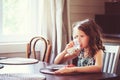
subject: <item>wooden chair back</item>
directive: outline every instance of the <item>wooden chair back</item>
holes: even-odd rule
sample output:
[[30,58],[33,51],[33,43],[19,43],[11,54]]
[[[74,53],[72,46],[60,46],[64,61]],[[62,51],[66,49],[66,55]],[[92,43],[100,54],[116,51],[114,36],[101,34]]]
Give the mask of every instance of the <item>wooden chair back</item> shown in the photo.
[[46,40],[45,38],[38,36],[37,37],[33,37],[30,41],[31,42],[27,43],[27,47],[26,54],[27,58],[33,58],[38,59],[45,62],[49,63],[50,58],[51,54],[50,56],[51,52],[51,49],[52,47],[49,40]]

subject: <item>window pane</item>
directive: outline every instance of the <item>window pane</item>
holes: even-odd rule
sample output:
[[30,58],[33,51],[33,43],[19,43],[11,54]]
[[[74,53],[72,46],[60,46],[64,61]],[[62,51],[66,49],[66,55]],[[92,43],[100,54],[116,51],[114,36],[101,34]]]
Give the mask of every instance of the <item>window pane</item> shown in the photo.
[[26,34],[25,32],[27,31],[27,27],[25,27],[29,25],[27,25],[28,21],[28,13],[29,15],[28,11],[29,13],[28,9],[29,11],[28,6],[29,8],[28,0],[3,0],[3,35],[19,35],[17,34],[21,35]]
[[2,0],[2,4],[0,5],[2,9],[0,11],[2,12],[1,16],[2,14],[2,20],[0,22],[2,25],[0,27],[1,31],[0,29],[0,42],[4,40],[8,40],[9,38],[9,41],[13,41],[11,40],[15,41],[16,39],[20,41],[20,40],[24,40],[25,42],[25,38],[27,38],[31,36],[36,34],[37,32],[36,33],[37,21],[37,0]]

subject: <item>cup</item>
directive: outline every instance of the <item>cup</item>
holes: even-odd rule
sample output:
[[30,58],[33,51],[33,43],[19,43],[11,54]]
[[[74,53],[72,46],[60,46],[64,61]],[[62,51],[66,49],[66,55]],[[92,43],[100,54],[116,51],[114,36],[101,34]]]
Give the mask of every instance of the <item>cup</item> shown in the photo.
[[68,49],[67,48],[67,53],[72,54],[76,51],[74,50],[78,50],[79,49],[80,51],[80,44],[78,40],[79,39],[74,39],[73,42],[74,42],[74,46]]

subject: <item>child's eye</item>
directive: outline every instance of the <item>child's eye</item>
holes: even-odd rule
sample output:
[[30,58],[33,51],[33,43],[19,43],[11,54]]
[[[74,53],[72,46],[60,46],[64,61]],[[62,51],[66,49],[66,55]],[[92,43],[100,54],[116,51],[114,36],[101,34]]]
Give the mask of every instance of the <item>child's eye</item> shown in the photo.
[[84,37],[82,34],[80,37]]

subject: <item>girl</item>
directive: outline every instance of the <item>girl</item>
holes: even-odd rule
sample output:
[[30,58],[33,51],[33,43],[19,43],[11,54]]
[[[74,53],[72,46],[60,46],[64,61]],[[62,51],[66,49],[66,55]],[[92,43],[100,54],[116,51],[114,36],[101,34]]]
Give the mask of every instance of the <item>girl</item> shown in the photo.
[[55,59],[54,63],[57,64],[59,64],[75,58],[78,57],[77,66],[68,66],[63,68],[56,71],[55,70],[55,74],[67,74],[75,72],[77,73],[78,72],[100,72],[102,71],[102,67],[103,63],[102,63],[104,47],[102,44],[100,28],[99,27],[95,22],[96,21],[89,19],[88,19],[78,22],[74,25],[73,32],[73,39],[77,39],[79,44],[79,48],[75,50],[71,53],[68,53],[68,50],[72,47],[73,47],[75,43],[72,41],[68,43],[63,51],[59,54],[57,56]]

